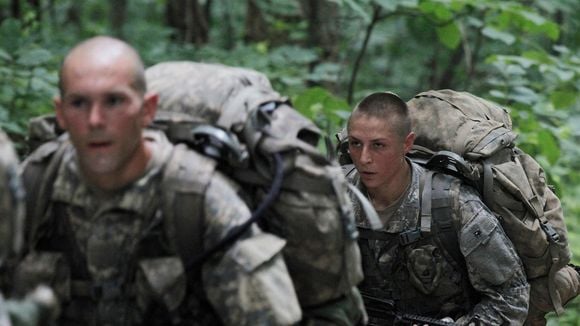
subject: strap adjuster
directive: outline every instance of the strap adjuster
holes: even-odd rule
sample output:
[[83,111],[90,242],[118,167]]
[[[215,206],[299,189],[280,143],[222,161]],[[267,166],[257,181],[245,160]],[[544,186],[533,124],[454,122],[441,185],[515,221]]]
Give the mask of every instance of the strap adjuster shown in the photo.
[[399,241],[400,245],[404,246],[417,241],[422,237],[420,229],[414,229],[416,230],[412,230],[401,232],[399,235]]

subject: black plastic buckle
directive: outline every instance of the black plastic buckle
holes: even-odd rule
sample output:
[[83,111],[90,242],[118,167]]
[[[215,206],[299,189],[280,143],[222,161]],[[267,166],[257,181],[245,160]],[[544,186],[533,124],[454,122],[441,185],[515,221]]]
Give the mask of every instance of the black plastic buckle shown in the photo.
[[416,230],[412,230],[401,232],[399,235],[399,243],[404,246],[417,241],[421,238],[421,233],[420,229],[414,229]]
[[556,243],[559,242],[560,238],[559,234],[556,231],[553,227],[549,222],[544,222],[546,223],[540,223],[540,225],[542,229],[546,234],[550,242]]
[[92,286],[91,294],[94,299],[101,300],[109,300],[121,297],[122,291],[122,285],[116,281],[110,280],[108,281],[100,282]]

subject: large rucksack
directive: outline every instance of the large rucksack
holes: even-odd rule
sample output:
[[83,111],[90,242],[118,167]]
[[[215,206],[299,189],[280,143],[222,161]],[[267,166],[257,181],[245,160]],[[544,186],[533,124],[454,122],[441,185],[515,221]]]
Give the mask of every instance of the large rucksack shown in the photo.
[[[547,184],[544,171],[534,159],[516,146],[515,141],[517,136],[512,130],[511,117],[506,109],[469,93],[450,90],[431,90],[417,95],[407,102],[416,138],[413,150],[408,154],[412,159],[432,170],[455,175],[476,188],[480,193],[484,202],[497,216],[520,256],[531,285],[530,314],[542,315],[554,309],[560,315],[563,311],[562,305],[578,295],[578,274],[569,264],[570,259],[567,232],[560,201]],[[338,147],[341,163],[348,163],[346,133],[344,129],[338,136],[339,142]],[[444,248],[449,252],[455,252],[459,248]],[[455,241],[440,241],[444,244],[458,243]],[[449,231],[446,236],[456,234]],[[423,202],[430,199],[423,198]]]
[[[357,232],[347,189],[348,185],[337,162],[328,158],[316,148],[322,133],[313,123],[294,110],[289,101],[274,91],[265,75],[251,70],[220,65],[189,62],[167,62],[150,67],[146,72],[148,89],[159,94],[159,112],[165,119],[156,123],[164,130],[174,130],[168,133],[175,142],[187,142],[190,146],[220,162],[218,168],[242,185],[249,206],[253,208],[256,219],[263,228],[288,240],[283,253],[301,305],[307,318],[322,318],[340,324],[354,323],[357,312],[351,309],[360,303],[356,286],[362,279],[360,255],[356,241]],[[361,198],[376,226],[380,223],[369,203]],[[184,123],[184,113],[194,119]]]

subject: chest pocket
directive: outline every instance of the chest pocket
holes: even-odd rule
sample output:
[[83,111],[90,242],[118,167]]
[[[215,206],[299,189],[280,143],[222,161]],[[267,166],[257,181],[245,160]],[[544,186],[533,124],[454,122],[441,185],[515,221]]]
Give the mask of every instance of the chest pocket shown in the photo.
[[409,273],[409,280],[414,287],[424,294],[431,294],[439,286],[443,272],[443,258],[438,248],[432,245],[425,245],[408,251],[406,267]]

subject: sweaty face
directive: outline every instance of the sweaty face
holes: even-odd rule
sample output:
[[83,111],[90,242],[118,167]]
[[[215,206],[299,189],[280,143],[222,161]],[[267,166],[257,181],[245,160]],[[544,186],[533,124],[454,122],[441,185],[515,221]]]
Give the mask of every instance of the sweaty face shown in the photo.
[[350,155],[360,176],[361,181],[367,189],[377,189],[383,187],[388,187],[398,174],[401,173],[403,168],[406,163],[404,157],[412,145],[413,137],[408,137],[404,139],[393,131],[388,121],[378,118],[359,114],[353,116],[350,121],[348,133]]
[[131,166],[133,160],[137,160],[143,150],[142,129],[149,121],[148,111],[143,109],[145,102],[142,95],[130,86],[133,79],[131,65],[121,60],[111,63],[72,58],[63,71],[62,78],[64,94],[62,98],[55,100],[57,116],[60,125],[69,132],[70,138],[76,149],[80,166],[83,172],[93,176],[122,174],[123,170]]

